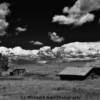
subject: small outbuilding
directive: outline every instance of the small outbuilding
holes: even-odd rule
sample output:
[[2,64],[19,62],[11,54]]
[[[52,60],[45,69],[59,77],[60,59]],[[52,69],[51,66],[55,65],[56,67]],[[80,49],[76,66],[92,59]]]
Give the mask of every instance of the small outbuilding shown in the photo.
[[57,75],[59,75],[61,80],[83,80],[93,71],[93,67],[74,67],[70,66],[72,67],[67,67],[62,71]]

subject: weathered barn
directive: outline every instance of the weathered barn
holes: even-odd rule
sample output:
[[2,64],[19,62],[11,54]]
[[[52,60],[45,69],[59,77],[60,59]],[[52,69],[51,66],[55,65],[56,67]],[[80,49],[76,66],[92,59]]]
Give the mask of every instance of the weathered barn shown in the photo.
[[68,67],[66,68],[57,75],[59,75],[61,80],[82,80],[86,79],[87,76],[92,73],[97,71],[98,69],[97,68],[89,67]]

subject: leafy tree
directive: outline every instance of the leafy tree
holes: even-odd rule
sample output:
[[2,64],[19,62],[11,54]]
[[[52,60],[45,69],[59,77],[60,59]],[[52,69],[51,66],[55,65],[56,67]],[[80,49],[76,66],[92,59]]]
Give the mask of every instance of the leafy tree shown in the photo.
[[8,66],[8,57],[4,55],[3,56],[0,52],[0,71],[7,71],[9,67]]

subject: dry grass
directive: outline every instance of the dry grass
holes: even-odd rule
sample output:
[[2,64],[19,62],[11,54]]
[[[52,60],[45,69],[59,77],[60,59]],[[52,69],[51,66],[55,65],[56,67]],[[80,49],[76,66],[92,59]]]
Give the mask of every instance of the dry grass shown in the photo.
[[100,100],[100,78],[92,80],[76,81],[63,81],[59,80],[59,78],[55,75],[58,73],[66,67],[69,66],[78,66],[82,67],[83,65],[87,63],[88,62],[72,62],[68,63],[68,62],[61,63],[49,62],[51,63],[41,65],[41,64],[21,64],[15,64],[17,68],[18,67],[25,67],[32,72],[30,74],[26,75],[28,77],[23,80],[0,80],[0,100]]
[[[45,96],[45,98],[49,96],[50,97],[52,98],[55,97],[59,96],[59,99],[52,99],[55,100],[99,100],[100,98],[100,86],[97,87],[99,88],[94,88],[96,84],[95,85],[93,84],[91,85],[87,84],[87,86],[85,82],[82,83],[78,82],[59,81],[55,81],[49,80],[50,81],[44,80],[27,80],[29,81],[26,80],[22,81],[2,81],[0,84],[0,95],[4,98],[6,98],[1,100],[53,100],[51,99],[39,99],[40,96],[41,97]],[[37,97],[38,99],[34,99]],[[74,98],[77,97],[77,99]],[[68,99],[69,98],[71,99]]]

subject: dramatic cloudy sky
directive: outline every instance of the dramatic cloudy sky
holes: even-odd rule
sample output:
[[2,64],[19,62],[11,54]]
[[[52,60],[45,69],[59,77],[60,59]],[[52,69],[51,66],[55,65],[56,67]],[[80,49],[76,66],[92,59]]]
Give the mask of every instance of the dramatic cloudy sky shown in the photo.
[[[77,41],[85,41],[83,42],[92,41],[100,41],[100,25],[98,22],[99,17],[100,19],[100,14],[99,16],[100,11],[91,12],[96,14],[96,19],[92,22],[86,23],[80,26],[76,27],[72,25],[61,25],[57,23],[52,23],[52,17],[57,14],[59,15],[62,14],[62,11],[65,6],[71,6],[74,4],[75,0],[52,0],[54,1],[49,0],[45,1],[37,0],[36,1],[30,0],[32,1],[26,0],[6,0],[6,1],[10,2],[11,6],[10,5],[11,12],[7,18],[7,19],[10,23],[10,27],[8,28],[8,32],[9,34],[3,37],[0,37],[0,40],[3,42],[0,42],[0,45],[3,45],[9,47],[21,46],[26,49],[30,49],[39,48],[43,46],[44,45],[49,45],[53,47],[55,46],[59,46],[66,43]],[[48,32],[56,32],[60,37],[64,37],[64,41],[60,43],[56,43],[52,41],[51,40],[49,35],[48,37]],[[44,44],[42,45],[35,45],[29,42],[31,41],[38,41],[42,43]],[[22,29],[26,28],[26,30],[21,32],[15,30],[19,27],[22,27]]]

